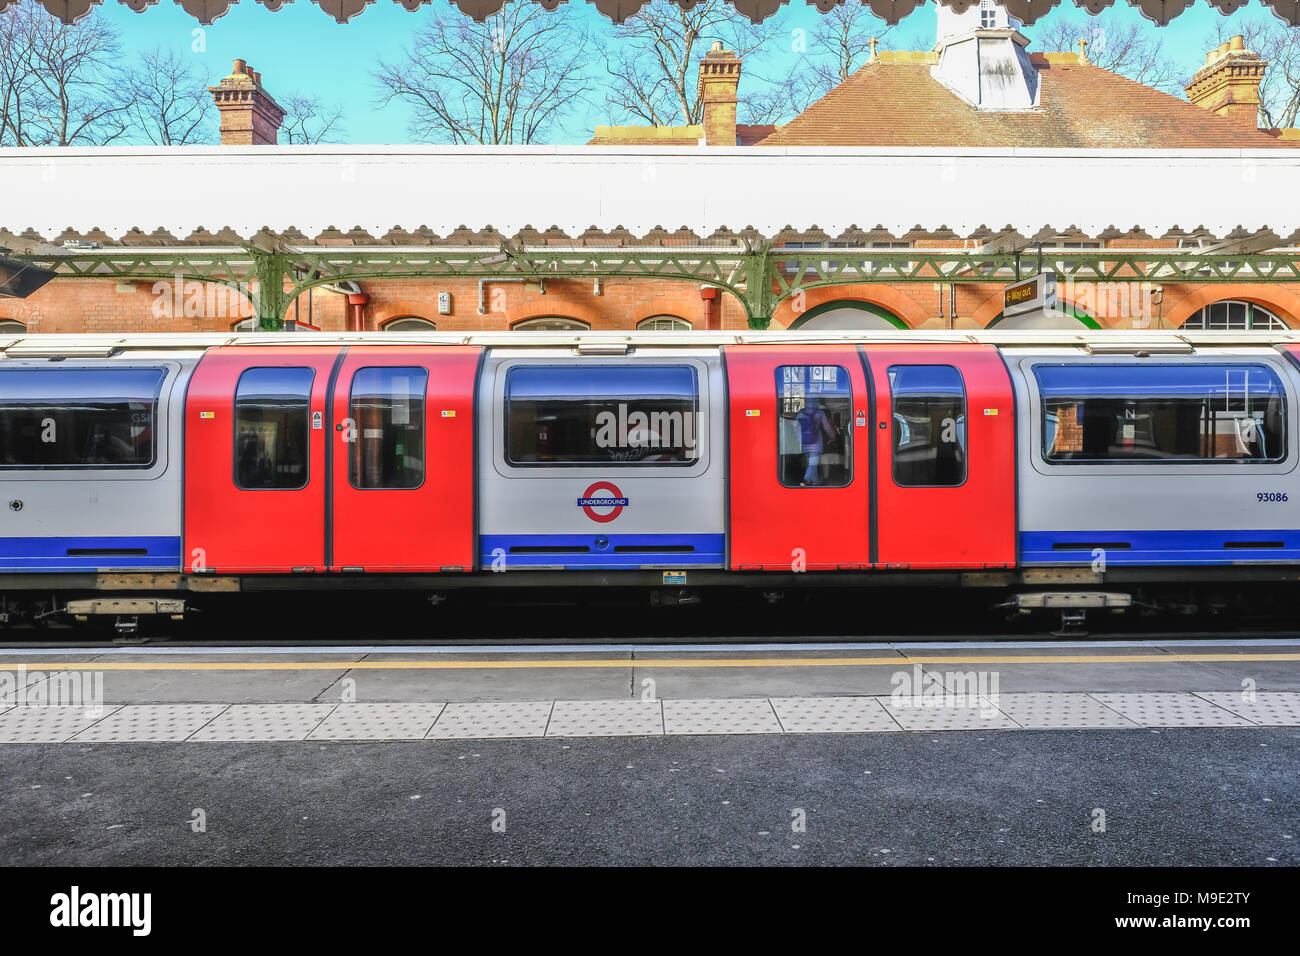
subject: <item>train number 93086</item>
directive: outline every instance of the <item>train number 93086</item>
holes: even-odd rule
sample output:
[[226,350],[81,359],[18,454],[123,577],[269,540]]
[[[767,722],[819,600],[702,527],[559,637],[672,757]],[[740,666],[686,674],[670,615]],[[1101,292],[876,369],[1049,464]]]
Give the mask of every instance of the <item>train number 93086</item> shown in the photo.
[[1261,492],[1257,494],[1257,500],[1261,502],[1284,502],[1288,501],[1288,495],[1284,492]]

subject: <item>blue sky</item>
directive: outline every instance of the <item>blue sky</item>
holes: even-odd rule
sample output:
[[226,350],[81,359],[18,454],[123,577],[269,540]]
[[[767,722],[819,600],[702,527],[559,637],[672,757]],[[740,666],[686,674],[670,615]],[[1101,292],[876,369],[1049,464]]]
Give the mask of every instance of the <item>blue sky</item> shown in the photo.
[[[213,83],[229,72],[232,59],[242,57],[260,72],[272,95],[311,92],[344,108],[346,125],[343,141],[368,144],[408,142],[407,113],[399,104],[376,110],[376,92],[369,75],[377,59],[403,48],[416,28],[432,14],[428,5],[411,14],[392,0],[376,0],[348,24],[339,24],[308,0],[292,1],[274,13],[252,0],[242,0],[212,26],[202,27],[174,3],[162,2],[137,15],[115,1],[103,4],[101,14],[122,32],[128,52],[160,45],[173,47],[194,57]],[[1191,67],[1201,62],[1217,23],[1233,24],[1274,14],[1255,0],[1226,19],[1202,0],[1168,26],[1158,29],[1122,0],[1117,0],[1112,14],[1160,31],[1169,52]],[[895,30],[895,47],[926,49],[934,42],[934,5],[928,4],[911,14]],[[585,142],[593,125],[608,122],[599,110],[572,114],[550,137],[551,142]],[[798,0],[781,10],[789,28],[814,29],[820,13]],[[613,26],[589,4],[570,0],[569,13],[585,20],[597,35],[609,36]],[[1037,31],[1062,17],[1075,21],[1088,15],[1068,0],[1023,32],[1033,40]],[[769,71],[794,58],[783,43],[769,55]],[[191,52],[199,28],[205,52]],[[448,0],[434,0],[433,6],[445,10]]]

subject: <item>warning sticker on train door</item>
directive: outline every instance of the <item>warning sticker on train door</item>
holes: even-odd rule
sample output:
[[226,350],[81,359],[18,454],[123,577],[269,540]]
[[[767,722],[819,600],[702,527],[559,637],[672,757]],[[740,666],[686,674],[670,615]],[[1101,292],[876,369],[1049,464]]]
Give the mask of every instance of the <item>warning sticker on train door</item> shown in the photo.
[[855,418],[855,427],[865,427],[867,423],[866,412],[864,411],[857,411]]
[[314,411],[312,417],[312,426],[313,430],[320,430],[323,426],[323,413],[320,411]]

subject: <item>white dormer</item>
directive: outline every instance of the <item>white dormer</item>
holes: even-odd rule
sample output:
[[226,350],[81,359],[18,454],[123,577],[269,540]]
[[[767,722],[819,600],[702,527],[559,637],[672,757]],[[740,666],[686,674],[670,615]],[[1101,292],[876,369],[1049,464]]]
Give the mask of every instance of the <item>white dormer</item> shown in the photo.
[[994,111],[1032,110],[1039,105],[1039,77],[1025,50],[1030,40],[1019,32],[1020,22],[1009,16],[1004,7],[992,0],[983,0],[959,13],[942,4],[937,4],[937,41],[935,49],[940,61],[931,71],[934,78],[957,96],[978,109]]

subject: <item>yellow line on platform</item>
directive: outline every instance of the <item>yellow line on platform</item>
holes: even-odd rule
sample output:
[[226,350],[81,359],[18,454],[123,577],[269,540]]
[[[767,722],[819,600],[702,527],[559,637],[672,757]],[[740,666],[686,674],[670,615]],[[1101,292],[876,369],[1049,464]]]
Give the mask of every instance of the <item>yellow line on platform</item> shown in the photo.
[[373,669],[377,670],[546,669],[657,668],[744,668],[898,666],[921,664],[1083,664],[1270,662],[1300,661],[1300,653],[1282,654],[1270,653],[1208,654],[1058,655],[984,655],[805,658],[624,659],[458,660],[408,660],[268,661],[220,661],[54,662],[0,661],[0,671],[24,667],[28,670],[123,671],[244,671]]

